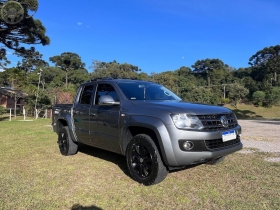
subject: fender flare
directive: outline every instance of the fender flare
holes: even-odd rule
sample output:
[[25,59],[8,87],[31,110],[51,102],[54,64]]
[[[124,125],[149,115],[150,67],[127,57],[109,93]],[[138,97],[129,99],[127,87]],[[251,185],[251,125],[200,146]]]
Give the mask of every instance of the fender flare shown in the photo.
[[65,115],[59,115],[57,118],[57,126],[56,131],[58,134],[59,130],[59,121],[63,121],[66,122],[66,126],[70,127],[69,128],[69,131],[70,135],[73,140],[73,141],[77,142],[78,141],[77,138],[75,131],[75,127],[72,119],[72,116],[69,114]]
[[159,119],[154,117],[146,116],[130,116],[130,118],[126,120],[125,125],[121,134],[121,145],[122,153],[125,154],[126,148],[132,137],[130,134],[129,129],[131,127],[137,127],[146,128],[152,130],[156,135],[158,141],[159,147],[164,163],[169,166],[170,165],[177,165],[177,162],[175,158],[171,141],[168,130],[167,129],[163,122]]

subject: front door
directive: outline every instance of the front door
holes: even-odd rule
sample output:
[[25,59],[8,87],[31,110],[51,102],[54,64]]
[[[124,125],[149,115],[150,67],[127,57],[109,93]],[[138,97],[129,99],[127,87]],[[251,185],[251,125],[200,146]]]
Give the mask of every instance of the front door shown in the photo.
[[119,101],[119,98],[113,86],[109,84],[98,84],[95,96],[95,99],[94,103],[90,109],[90,137],[92,145],[101,148],[115,152],[120,153],[119,136],[119,125],[120,105],[98,105],[98,101],[101,95],[110,95],[115,101]]

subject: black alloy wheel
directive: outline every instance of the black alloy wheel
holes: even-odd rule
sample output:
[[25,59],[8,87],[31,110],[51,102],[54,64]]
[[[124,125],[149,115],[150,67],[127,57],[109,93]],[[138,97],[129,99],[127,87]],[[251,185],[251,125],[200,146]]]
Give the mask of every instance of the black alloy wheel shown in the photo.
[[156,184],[162,181],[167,176],[168,172],[162,161],[159,153],[157,147],[151,138],[151,137],[145,134],[137,134],[131,141],[127,146],[126,155],[127,164],[131,177],[138,182],[145,185],[149,185]]
[[134,171],[142,178],[147,178],[151,173],[154,166],[154,164],[152,160],[152,156],[149,150],[143,145],[138,143],[139,144],[133,144],[132,146],[131,163]]
[[69,128],[66,126],[60,129],[58,136],[58,141],[57,141],[61,154],[66,156],[71,155],[73,155],[77,153],[78,149],[78,145],[74,142],[73,141],[71,137],[69,132]]

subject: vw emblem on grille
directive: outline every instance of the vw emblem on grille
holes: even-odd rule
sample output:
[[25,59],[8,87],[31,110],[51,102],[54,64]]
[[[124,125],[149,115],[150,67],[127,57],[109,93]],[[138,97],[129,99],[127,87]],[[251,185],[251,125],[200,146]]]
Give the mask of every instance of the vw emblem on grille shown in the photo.
[[223,127],[227,128],[229,126],[228,121],[228,120],[225,116],[221,116],[220,120]]

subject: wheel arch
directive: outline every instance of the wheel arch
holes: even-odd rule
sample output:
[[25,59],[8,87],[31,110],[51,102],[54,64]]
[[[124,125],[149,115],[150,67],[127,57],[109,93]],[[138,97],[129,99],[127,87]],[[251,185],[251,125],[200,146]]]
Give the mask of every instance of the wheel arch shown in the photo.
[[57,127],[56,132],[59,133],[60,129],[66,126],[68,126],[68,124],[66,120],[64,119],[58,119],[57,122]]
[[75,129],[72,123],[71,124],[71,120],[69,124],[69,119],[68,119],[64,117],[62,118],[57,119],[56,128],[56,133],[58,134],[61,128],[65,127],[66,125],[69,129],[69,131],[70,135],[74,142],[77,142],[77,138],[76,137],[75,132],[74,128]]
[[126,126],[123,132],[122,139],[122,153],[125,154],[126,152],[127,146],[133,137],[139,134],[145,134],[150,136],[156,145],[160,154],[165,165],[169,166],[176,162],[172,147],[171,141],[169,137],[169,134],[165,126],[162,121],[158,119],[153,117],[139,116],[135,116],[130,122],[126,123]]

